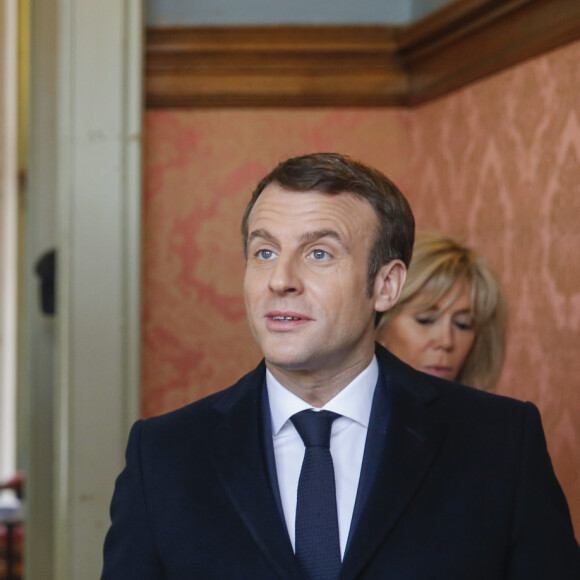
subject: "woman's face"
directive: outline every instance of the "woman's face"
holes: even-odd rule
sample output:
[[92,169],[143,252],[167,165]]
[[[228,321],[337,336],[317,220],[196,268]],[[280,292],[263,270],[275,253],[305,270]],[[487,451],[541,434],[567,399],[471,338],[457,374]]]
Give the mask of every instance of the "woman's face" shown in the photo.
[[473,328],[470,294],[472,285],[464,280],[457,280],[434,307],[425,309],[425,298],[420,291],[388,324],[379,335],[379,342],[397,357],[416,369],[451,381],[457,378],[474,341],[475,335]]

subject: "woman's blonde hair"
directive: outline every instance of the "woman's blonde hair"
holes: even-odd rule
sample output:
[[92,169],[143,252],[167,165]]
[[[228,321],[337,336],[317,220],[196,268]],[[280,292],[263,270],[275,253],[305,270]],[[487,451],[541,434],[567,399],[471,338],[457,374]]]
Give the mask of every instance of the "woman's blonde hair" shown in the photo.
[[464,279],[471,283],[471,304],[475,336],[473,345],[464,363],[456,380],[464,384],[483,390],[490,391],[494,389],[501,373],[505,354],[505,345],[507,321],[507,303],[505,295],[496,277],[486,260],[472,249],[460,245],[449,238],[434,234],[419,233],[416,237],[412,259],[399,301],[395,307],[383,314],[377,327],[377,336],[379,341],[390,321],[400,313],[410,301],[420,293],[424,294],[425,310],[434,307],[448,291],[457,279]]

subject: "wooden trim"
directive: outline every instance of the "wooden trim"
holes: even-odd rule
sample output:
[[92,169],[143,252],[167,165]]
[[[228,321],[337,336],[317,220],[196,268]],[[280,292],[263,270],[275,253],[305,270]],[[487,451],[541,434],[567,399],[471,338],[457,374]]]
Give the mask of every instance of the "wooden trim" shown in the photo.
[[194,107],[270,107],[413,106],[425,102],[566,43],[580,38],[580,2],[576,0],[457,0],[417,23],[406,27],[380,26],[283,26],[168,28],[151,28],[146,33],[146,103],[149,108]]
[[396,30],[388,27],[311,27],[285,26],[281,27],[183,28],[149,29],[147,33],[146,84],[147,107],[289,106],[316,106],[399,105],[406,90],[406,76],[396,59]]
[[408,75],[408,92],[405,102],[411,106],[427,102],[475,81],[491,75],[574,40],[580,39],[580,2],[576,0],[462,0],[452,4],[404,31],[399,38],[398,54]]

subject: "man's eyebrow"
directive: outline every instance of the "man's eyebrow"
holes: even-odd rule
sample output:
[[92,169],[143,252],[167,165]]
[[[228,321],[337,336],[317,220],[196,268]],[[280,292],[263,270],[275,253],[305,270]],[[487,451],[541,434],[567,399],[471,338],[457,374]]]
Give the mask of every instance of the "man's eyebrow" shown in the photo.
[[305,244],[309,244],[317,241],[323,238],[331,238],[335,240],[342,246],[346,249],[348,249],[342,238],[335,230],[329,229],[323,229],[305,233],[300,236],[300,241]]
[[258,229],[251,232],[248,237],[248,243],[257,238],[260,238],[273,243],[277,243],[277,238],[265,229]]
[[[313,243],[323,238],[331,238],[337,241],[343,247],[348,250],[348,248],[339,234],[335,230],[329,229],[322,229],[304,233],[299,236],[300,243],[305,245]],[[258,229],[251,232],[248,237],[248,243],[249,243],[258,238],[276,244],[278,243],[278,239],[271,233],[267,230],[263,229]]]

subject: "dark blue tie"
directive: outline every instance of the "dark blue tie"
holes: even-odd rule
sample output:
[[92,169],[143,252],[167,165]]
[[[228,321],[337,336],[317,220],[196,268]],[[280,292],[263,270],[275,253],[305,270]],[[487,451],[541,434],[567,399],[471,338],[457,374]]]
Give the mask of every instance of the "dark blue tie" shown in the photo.
[[327,411],[316,412],[311,410],[305,410],[290,417],[304,443],[306,448],[298,485],[295,538],[295,547],[296,555],[308,580],[337,580],[340,571],[341,560],[333,462],[330,452],[330,438],[332,422],[341,415]]

